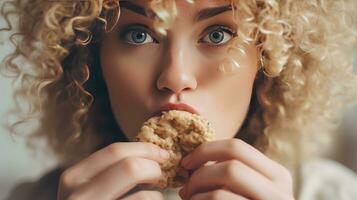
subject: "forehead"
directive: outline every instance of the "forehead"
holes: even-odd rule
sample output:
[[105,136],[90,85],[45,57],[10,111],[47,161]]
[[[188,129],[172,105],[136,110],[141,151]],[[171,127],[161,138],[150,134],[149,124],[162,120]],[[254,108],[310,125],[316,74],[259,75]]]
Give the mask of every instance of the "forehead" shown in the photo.
[[[153,17],[155,14],[154,8],[157,12],[159,10],[164,10],[169,9],[170,14],[172,12],[171,7],[175,3],[177,10],[180,17],[187,16],[187,18],[191,18],[197,21],[213,16],[226,11],[232,10],[231,5],[232,7],[231,0],[175,0],[170,1],[166,0],[122,0],[122,6],[145,16]],[[195,3],[190,3],[192,1]],[[154,7],[150,6],[156,6]]]
[[[187,19],[193,22],[198,22],[228,11],[232,11],[232,0],[174,0],[170,1],[166,0],[122,0],[121,3],[122,7],[132,11],[143,16],[153,19],[156,14],[163,10],[167,10],[169,13],[176,12],[172,10],[172,3],[176,4],[177,12],[176,16],[181,22],[186,21],[182,19]],[[166,13],[161,16],[168,17]],[[190,3],[189,1],[193,1],[195,3]]]

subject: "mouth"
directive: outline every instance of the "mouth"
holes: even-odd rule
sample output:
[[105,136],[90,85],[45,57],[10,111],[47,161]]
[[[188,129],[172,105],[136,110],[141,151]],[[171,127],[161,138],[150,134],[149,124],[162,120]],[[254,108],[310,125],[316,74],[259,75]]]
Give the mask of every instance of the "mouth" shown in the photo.
[[199,115],[198,111],[192,107],[186,104],[182,103],[177,104],[171,103],[169,103],[165,105],[158,110],[160,111],[158,111],[153,115],[156,116],[157,116],[161,114],[162,112],[172,110],[179,110],[189,112],[193,114],[195,114]]

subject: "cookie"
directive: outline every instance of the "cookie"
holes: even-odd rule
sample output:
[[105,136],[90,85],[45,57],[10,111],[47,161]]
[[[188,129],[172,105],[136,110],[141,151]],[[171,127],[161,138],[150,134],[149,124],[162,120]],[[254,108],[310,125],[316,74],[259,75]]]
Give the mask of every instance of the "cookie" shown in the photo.
[[210,125],[210,123],[199,115],[184,111],[176,110],[171,110],[169,111],[165,111],[159,116],[153,117],[144,122],[136,138],[136,141],[153,143],[168,151],[170,155],[169,159],[160,165],[163,172],[163,177],[156,186],[160,188],[174,188],[182,186],[187,181],[189,176],[189,172],[183,168],[180,164],[181,159],[201,144],[205,142],[213,140],[214,132]]

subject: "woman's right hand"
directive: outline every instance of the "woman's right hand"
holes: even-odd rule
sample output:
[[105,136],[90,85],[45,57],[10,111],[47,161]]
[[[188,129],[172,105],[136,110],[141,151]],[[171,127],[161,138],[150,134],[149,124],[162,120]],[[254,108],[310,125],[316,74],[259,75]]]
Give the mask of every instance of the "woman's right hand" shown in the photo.
[[[156,183],[161,177],[161,169],[159,164],[165,161],[169,157],[168,152],[153,144],[141,142],[121,142],[114,143],[94,153],[88,157],[67,169],[61,175],[58,189],[57,200],[109,200],[118,199],[138,184],[145,184]],[[147,198],[158,200],[163,199],[163,195],[157,191],[140,191],[124,198],[126,200]]]

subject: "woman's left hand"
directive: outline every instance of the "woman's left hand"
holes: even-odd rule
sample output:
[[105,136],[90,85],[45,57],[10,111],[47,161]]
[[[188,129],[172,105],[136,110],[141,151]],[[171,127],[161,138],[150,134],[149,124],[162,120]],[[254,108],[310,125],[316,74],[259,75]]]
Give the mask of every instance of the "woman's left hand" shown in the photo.
[[[284,167],[266,156],[250,145],[239,139],[235,139],[220,140],[209,142],[202,144],[188,155],[182,161],[182,166],[188,169],[194,170],[189,180],[179,192],[181,198],[193,200],[205,200],[216,199],[245,200],[249,199],[260,200],[293,200],[293,188],[292,177],[289,171]],[[214,164],[210,165],[203,165],[209,161],[218,161]]]

